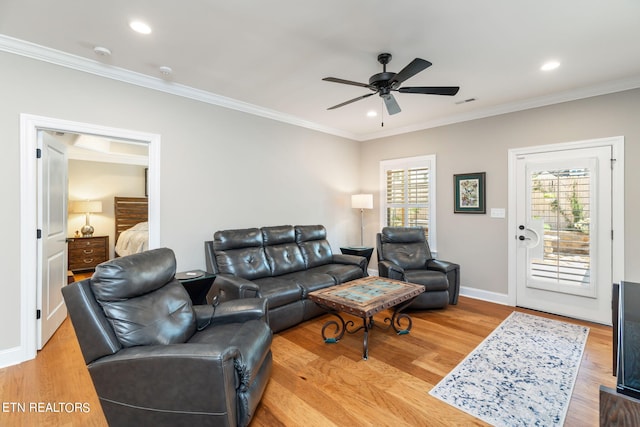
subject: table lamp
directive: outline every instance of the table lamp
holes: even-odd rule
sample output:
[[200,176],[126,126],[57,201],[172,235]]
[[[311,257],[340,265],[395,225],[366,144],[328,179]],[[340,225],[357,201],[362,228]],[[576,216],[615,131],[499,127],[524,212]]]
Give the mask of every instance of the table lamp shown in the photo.
[[373,194],[356,194],[351,196],[351,202],[352,208],[356,209],[360,209],[361,215],[361,247],[364,247],[363,241],[364,227],[363,217],[364,209],[373,209]]
[[86,216],[86,221],[85,225],[81,228],[81,232],[83,237],[93,237],[94,227],[90,225],[90,213],[98,213],[102,212],[102,201],[73,201],[71,205],[70,213],[84,213]]

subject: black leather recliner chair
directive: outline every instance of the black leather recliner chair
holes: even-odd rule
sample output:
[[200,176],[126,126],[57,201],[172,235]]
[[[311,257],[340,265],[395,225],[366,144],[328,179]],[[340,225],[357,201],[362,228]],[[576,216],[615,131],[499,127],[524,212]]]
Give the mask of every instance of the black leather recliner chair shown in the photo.
[[410,309],[423,309],[442,308],[450,304],[457,304],[460,284],[459,271],[459,265],[451,262],[433,259],[423,229],[418,227],[385,227],[377,236],[378,267],[380,276],[422,285],[426,286],[425,291],[412,302]]
[[162,248],[123,257],[98,265],[92,277],[65,287],[62,291],[83,355],[109,426],[147,425],[152,426],[244,426],[248,425],[266,387],[272,368],[271,340],[272,334],[267,322],[267,301],[255,298],[230,301],[216,305],[192,306],[188,293],[175,278],[176,262],[173,250]]

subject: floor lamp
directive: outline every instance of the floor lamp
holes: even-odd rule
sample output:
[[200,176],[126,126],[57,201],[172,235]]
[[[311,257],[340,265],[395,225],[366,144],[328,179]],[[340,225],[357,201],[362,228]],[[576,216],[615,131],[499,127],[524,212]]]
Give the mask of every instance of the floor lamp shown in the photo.
[[364,209],[373,209],[373,194],[356,194],[351,196],[351,200],[352,208],[356,209],[360,209],[361,215],[361,247],[364,247],[363,239],[364,231],[364,223],[363,221]]

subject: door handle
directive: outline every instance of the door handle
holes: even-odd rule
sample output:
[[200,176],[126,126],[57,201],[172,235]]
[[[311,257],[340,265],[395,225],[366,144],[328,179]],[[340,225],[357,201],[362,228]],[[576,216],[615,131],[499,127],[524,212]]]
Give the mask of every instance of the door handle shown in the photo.
[[[526,228],[526,230],[534,234],[537,245],[540,241],[540,236],[538,232],[530,228]],[[519,235],[517,238],[521,241],[529,240],[533,240],[532,238],[524,236],[525,235]]]

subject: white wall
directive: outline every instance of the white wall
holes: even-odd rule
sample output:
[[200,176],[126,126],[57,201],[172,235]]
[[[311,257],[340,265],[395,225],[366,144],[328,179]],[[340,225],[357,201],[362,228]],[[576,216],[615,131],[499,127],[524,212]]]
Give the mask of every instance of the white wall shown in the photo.
[[[350,208],[350,194],[361,191],[374,193],[375,208],[379,205],[378,176],[379,160],[436,153],[438,165],[438,249],[440,257],[461,263],[463,285],[501,294],[507,292],[507,222],[484,215],[453,215],[452,174],[487,171],[487,208],[507,206],[507,151],[511,148],[623,135],[626,141],[625,279],[640,281],[640,265],[633,261],[640,250],[640,223],[634,220],[640,204],[638,188],[640,169],[635,166],[640,157],[640,89],[360,143],[87,74],[6,53],[0,53],[0,69],[4,70],[0,85],[0,141],[3,151],[0,162],[4,177],[1,194],[5,209],[0,210],[0,220],[7,225],[0,253],[4,275],[3,296],[0,303],[0,352],[19,345],[20,291],[20,177],[19,114],[24,113],[161,134],[161,245],[175,249],[180,270],[204,267],[203,241],[211,238],[214,230],[267,225],[320,223],[327,226],[333,248],[359,241],[359,212]],[[380,227],[376,210],[366,212],[366,243],[373,244],[375,233]]]
[[[623,92],[436,128],[364,143],[360,166],[362,173],[363,191],[378,193],[380,160],[431,154],[437,154],[437,233],[439,258],[459,263],[461,267],[461,285],[500,294],[507,294],[507,244],[509,236],[515,235],[515,230],[507,230],[507,220],[491,218],[489,214],[491,208],[508,208],[507,192],[508,149],[616,136],[625,137],[625,263],[625,279],[633,281],[640,281],[640,264],[636,260],[636,254],[640,253],[640,224],[636,219],[640,203],[639,186],[640,170],[637,166],[640,156],[640,89]],[[487,215],[453,214],[453,174],[486,171],[486,198]],[[380,227],[379,216],[372,215],[372,222],[368,228],[367,243],[373,244],[376,230]],[[377,210],[379,197],[375,197]]]
[[217,229],[286,224],[322,224],[327,227],[331,244],[337,252],[340,246],[356,240],[359,232],[358,213],[350,208],[350,194],[359,191],[359,143],[282,123],[115,81],[2,52],[0,56],[0,67],[3,71],[0,81],[0,143],[3,149],[0,166],[3,171],[2,198],[5,208],[0,211],[0,221],[7,225],[0,253],[3,269],[3,295],[0,302],[0,352],[20,346],[18,322],[20,318],[20,176],[19,115],[23,113],[140,131],[161,135],[161,185],[160,244],[175,250],[180,270],[205,268],[203,240],[211,239]]
[[[91,215],[91,224],[94,228],[94,236],[109,236],[110,259],[114,257],[115,234],[114,197],[145,197],[145,192],[144,188],[145,182],[144,172],[145,166],[75,160],[68,160],[68,178],[69,200],[98,200],[102,202],[103,212]],[[68,217],[68,236],[72,237],[85,223],[85,215],[70,213]]]

